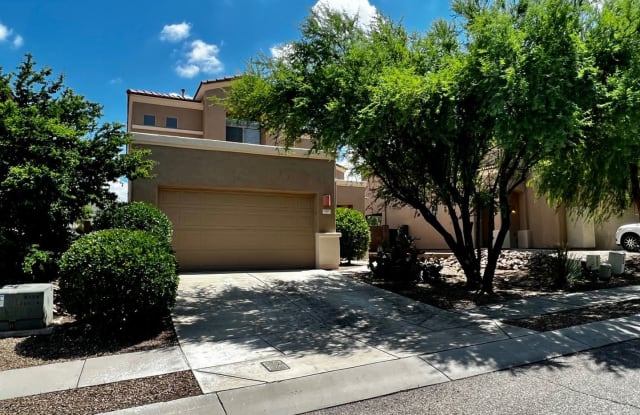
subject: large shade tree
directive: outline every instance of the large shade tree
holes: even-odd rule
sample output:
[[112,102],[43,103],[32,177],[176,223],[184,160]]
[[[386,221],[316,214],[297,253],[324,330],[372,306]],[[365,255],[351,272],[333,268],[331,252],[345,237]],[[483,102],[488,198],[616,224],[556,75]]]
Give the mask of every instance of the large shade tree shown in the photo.
[[583,15],[583,30],[581,34],[589,58],[593,65],[593,89],[584,92],[588,95],[582,108],[586,122],[580,134],[572,139],[563,150],[539,165],[536,170],[535,181],[541,191],[547,194],[553,203],[570,207],[577,213],[600,222],[621,213],[632,205],[640,210],[640,0],[608,0],[599,3],[599,7]]
[[[510,224],[509,195],[526,180],[532,167],[565,146],[582,129],[581,101],[593,84],[584,66],[584,46],[580,34],[585,8],[573,1],[554,0],[508,1],[456,0],[452,5],[456,17],[450,21],[436,21],[426,33],[409,33],[400,25],[380,16],[370,27],[362,27],[354,18],[325,9],[313,11],[301,26],[301,38],[286,45],[282,57],[257,56],[250,64],[246,74],[233,84],[226,102],[234,117],[257,120],[288,146],[304,135],[310,137],[316,149],[337,154],[347,148],[363,174],[378,178],[380,195],[415,209],[442,236],[462,266],[469,285],[491,293],[497,260]],[[490,231],[486,265],[483,272],[474,219],[482,208],[488,213]],[[446,215],[436,215],[439,206],[445,206]],[[490,234],[494,228],[498,230],[495,240]]]
[[[87,100],[66,87],[62,76],[54,77],[51,68],[38,69],[32,57],[28,54],[15,73],[4,73],[0,68],[0,275],[6,279],[19,279],[23,272],[38,274],[37,268],[47,274],[46,264],[55,264],[55,259],[70,245],[70,225],[82,217],[85,206],[90,204],[101,207],[115,200],[116,196],[109,192],[108,183],[122,176],[132,178],[149,175],[152,164],[140,150],[122,154],[123,147],[128,141],[128,136],[120,124],[99,124],[102,106]],[[40,275],[45,279],[54,275]]]

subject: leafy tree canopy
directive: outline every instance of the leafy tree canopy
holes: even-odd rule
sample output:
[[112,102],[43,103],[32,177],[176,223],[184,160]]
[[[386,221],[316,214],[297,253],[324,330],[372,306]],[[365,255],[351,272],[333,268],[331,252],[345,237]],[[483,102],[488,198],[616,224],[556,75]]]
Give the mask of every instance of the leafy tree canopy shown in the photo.
[[[116,196],[108,191],[108,183],[123,175],[131,179],[149,174],[152,165],[141,151],[132,151],[128,154],[121,154],[121,150],[128,141],[128,136],[120,124],[98,124],[102,108],[99,104],[90,102],[67,87],[62,76],[54,77],[51,68],[38,69],[31,55],[27,56],[14,73],[4,73],[0,68],[0,252],[0,273],[8,278],[19,276],[26,256],[33,255],[42,259],[54,259],[69,246],[70,238],[70,225],[83,216],[83,207],[90,204],[102,207],[115,200]],[[25,263],[35,265],[32,258]],[[36,270],[24,269],[28,273]]]
[[599,221],[603,221],[626,210],[632,202],[640,210],[640,183],[638,170],[640,161],[640,0],[610,0],[602,2],[596,12],[584,15],[581,37],[591,65],[589,76],[593,82],[591,89],[585,90],[586,98],[581,109],[584,125],[579,135],[575,136],[564,149],[538,166],[535,182],[541,191],[547,194],[553,203],[571,207],[578,213]]
[[[586,108],[591,108],[597,72],[585,38],[585,30],[591,30],[589,17],[598,11],[585,2],[562,0],[499,1],[455,0],[451,5],[456,16],[450,21],[436,21],[426,33],[408,33],[401,25],[381,16],[372,26],[363,28],[351,17],[325,9],[313,12],[301,25],[301,38],[288,44],[283,58],[255,57],[244,76],[233,84],[226,103],[230,111],[240,118],[257,120],[289,146],[302,136],[311,137],[316,149],[336,154],[347,148],[362,172],[380,181],[379,195],[412,207],[441,235],[460,262],[470,286],[481,286],[483,291],[491,292],[496,262],[510,223],[509,195],[526,181],[532,168],[573,144],[588,124]],[[486,267],[481,275],[480,252],[477,246],[479,227],[472,224],[481,210],[487,212],[490,243]],[[445,206],[447,215],[436,217],[437,206]],[[491,235],[494,228],[499,230],[494,240]]]

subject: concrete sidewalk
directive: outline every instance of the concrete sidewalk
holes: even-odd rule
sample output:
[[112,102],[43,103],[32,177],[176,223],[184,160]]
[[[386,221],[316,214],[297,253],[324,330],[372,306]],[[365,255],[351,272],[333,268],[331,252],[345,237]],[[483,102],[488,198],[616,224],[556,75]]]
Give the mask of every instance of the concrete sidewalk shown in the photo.
[[0,400],[191,369],[205,395],[125,410],[116,413],[294,414],[503,369],[640,337],[640,315],[540,333],[502,324],[500,320],[584,307],[596,303],[640,298],[640,286],[627,287],[519,300],[457,312],[441,310],[371,286],[333,272],[314,271],[182,275],[173,319],[181,347],[96,358],[0,372]]

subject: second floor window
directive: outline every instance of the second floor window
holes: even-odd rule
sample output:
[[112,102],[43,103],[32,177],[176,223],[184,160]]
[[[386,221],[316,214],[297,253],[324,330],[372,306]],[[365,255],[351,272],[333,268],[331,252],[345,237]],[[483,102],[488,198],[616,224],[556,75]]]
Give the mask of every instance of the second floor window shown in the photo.
[[155,126],[155,116],[153,115],[147,115],[145,114],[143,118],[143,125],[148,126]]
[[260,144],[260,128],[259,123],[255,122],[231,119],[227,119],[226,132],[226,140],[234,142],[254,144]]
[[178,127],[178,119],[175,117],[167,117],[166,120],[166,128],[170,128],[177,129]]

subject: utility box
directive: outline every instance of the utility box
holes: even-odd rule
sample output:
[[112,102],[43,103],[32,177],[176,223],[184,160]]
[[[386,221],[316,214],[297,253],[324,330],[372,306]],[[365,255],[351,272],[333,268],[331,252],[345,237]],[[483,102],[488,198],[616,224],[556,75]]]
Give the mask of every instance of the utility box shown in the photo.
[[617,275],[623,274],[625,269],[625,252],[609,252],[608,263],[611,264],[611,270],[612,274]]
[[20,284],[18,285],[6,285],[0,289],[0,331],[39,329],[49,326],[53,321],[53,288],[52,284]]

